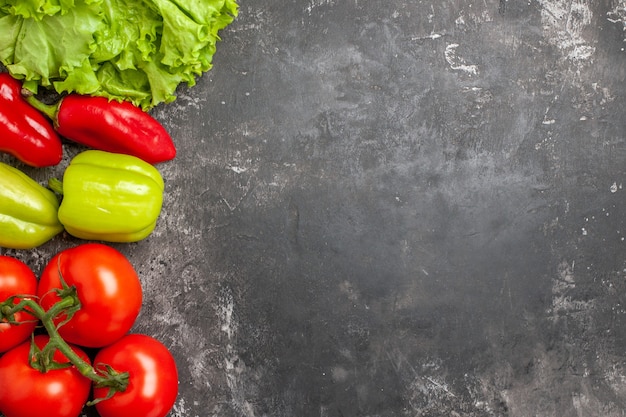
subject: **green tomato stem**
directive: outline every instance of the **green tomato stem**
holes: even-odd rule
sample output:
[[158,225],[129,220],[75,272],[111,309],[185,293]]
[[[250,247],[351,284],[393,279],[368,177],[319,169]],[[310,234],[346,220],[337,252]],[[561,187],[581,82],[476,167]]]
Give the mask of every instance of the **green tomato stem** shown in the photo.
[[[46,312],[38,303],[31,299],[23,299],[7,312],[6,316],[11,316],[19,311],[23,310],[39,319],[47,332],[49,337],[49,341],[42,351],[43,355],[52,354],[57,348],[82,375],[90,379],[98,386],[109,387],[112,392],[121,392],[126,389],[128,382],[128,373],[120,373],[108,368],[106,372],[98,373],[94,367],[80,357],[61,336],[58,331],[58,327],[54,324],[54,319],[66,310],[76,307],[76,303],[80,301],[74,296],[67,296],[56,303]],[[6,311],[2,311],[3,315]]]

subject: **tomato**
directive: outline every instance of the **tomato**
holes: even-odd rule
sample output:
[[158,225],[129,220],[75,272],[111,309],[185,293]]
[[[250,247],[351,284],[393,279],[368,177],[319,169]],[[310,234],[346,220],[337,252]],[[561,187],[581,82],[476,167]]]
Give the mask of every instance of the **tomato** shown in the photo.
[[[30,340],[8,351],[0,359],[0,411],[7,417],[78,417],[89,395],[92,381],[81,375],[74,366],[43,373],[30,366]],[[49,339],[47,335],[39,335],[34,338],[36,344],[41,348],[46,344]],[[61,352],[55,351],[54,360],[60,363],[69,362]],[[72,346],[75,352],[82,358],[89,363],[87,355],[79,348]]]
[[[35,274],[27,265],[18,259],[7,256],[0,256],[0,303],[15,295],[33,295],[36,293],[37,281]],[[15,319],[21,324],[17,325],[11,325],[5,322],[0,321],[0,352],[4,352],[14,347],[29,338],[35,328],[37,320],[31,315],[23,311],[15,314]],[[15,300],[15,304],[19,303],[19,300]]]
[[[66,341],[80,346],[98,348],[112,343],[119,339],[131,329],[139,313],[142,303],[142,287],[138,276],[132,264],[122,253],[110,246],[98,243],[86,243],[60,252],[51,259],[42,272],[36,293],[40,298],[40,304],[46,311],[60,299],[52,290],[62,287],[59,273],[68,286],[75,286],[82,306],[69,321],[59,328],[59,333]],[[54,321],[58,322],[67,318],[61,315]]]
[[[115,343],[100,350],[94,359],[94,365],[97,369],[102,364],[107,364],[117,371],[129,373],[129,383],[127,389],[123,392],[119,392],[109,399],[96,403],[95,407],[101,417],[165,417],[174,405],[178,392],[178,377],[176,363],[171,353],[161,342],[147,335],[131,334],[125,336]],[[95,399],[106,397],[107,388],[94,388],[93,394]]]

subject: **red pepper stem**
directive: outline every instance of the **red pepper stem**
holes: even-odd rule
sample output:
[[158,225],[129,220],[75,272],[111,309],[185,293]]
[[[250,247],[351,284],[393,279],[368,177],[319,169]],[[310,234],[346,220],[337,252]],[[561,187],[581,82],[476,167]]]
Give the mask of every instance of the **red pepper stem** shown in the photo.
[[38,110],[46,116],[56,124],[57,116],[60,105],[62,100],[56,103],[51,105],[44,103],[36,98],[29,90],[22,89],[22,94],[25,100],[33,107]]

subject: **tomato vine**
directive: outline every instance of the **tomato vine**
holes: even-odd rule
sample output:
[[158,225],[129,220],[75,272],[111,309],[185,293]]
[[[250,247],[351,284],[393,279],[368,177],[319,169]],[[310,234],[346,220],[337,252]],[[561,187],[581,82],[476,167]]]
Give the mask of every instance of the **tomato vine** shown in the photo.
[[[0,333],[11,336],[0,358],[0,411],[7,417],[39,417],[43,413],[52,417],[77,417],[83,405],[94,406],[101,417],[165,417],[173,407],[178,393],[178,372],[173,355],[161,342],[147,335],[129,333],[141,306],[141,285],[132,265],[121,253],[106,245],[89,243],[61,252],[51,259],[44,269],[38,283],[30,269],[11,258],[0,257],[8,265],[21,266],[14,271],[4,268],[4,275],[0,274]],[[82,348],[96,348],[93,364]],[[36,323],[46,334],[35,331]],[[66,397],[59,397],[58,392],[66,392]]]
[[[97,370],[86,361],[81,358],[59,334],[58,328],[71,318],[72,313],[80,308],[81,304],[74,287],[66,287],[56,292],[63,298],[46,311],[29,296],[15,296],[11,297],[1,304],[0,310],[1,312],[0,321],[6,321],[10,324],[16,324],[11,318],[18,312],[25,311],[37,318],[45,329],[49,337],[48,343],[34,355],[35,359],[30,362],[34,368],[44,372],[54,369],[59,369],[68,365],[56,363],[52,358],[56,350],[60,351],[82,375],[93,381],[97,387],[109,387],[109,397],[116,393],[125,391],[128,384],[128,373],[116,371],[109,367],[102,367]],[[58,325],[54,323],[54,319],[62,314],[66,314],[68,318]],[[22,298],[18,304],[13,304],[16,297]]]

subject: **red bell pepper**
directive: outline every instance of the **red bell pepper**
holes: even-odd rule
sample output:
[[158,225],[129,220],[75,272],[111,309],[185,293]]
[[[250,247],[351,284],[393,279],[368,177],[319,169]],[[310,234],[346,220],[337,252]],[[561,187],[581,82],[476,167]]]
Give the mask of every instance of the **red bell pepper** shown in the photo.
[[21,82],[14,78],[9,73],[3,72],[0,76],[0,152],[8,153],[24,163],[34,167],[45,167],[59,164],[63,156],[62,141],[55,131],[52,124],[40,113],[26,102],[21,93],[22,87]]
[[48,105],[38,100],[32,95],[25,97],[28,102],[51,119],[58,134],[67,139],[94,149],[116,153],[128,154],[139,158],[151,164],[155,164],[173,159],[176,154],[176,149],[171,137],[165,128],[147,112],[127,101],[110,100],[104,97],[83,95],[73,93],[63,97],[56,105]]

